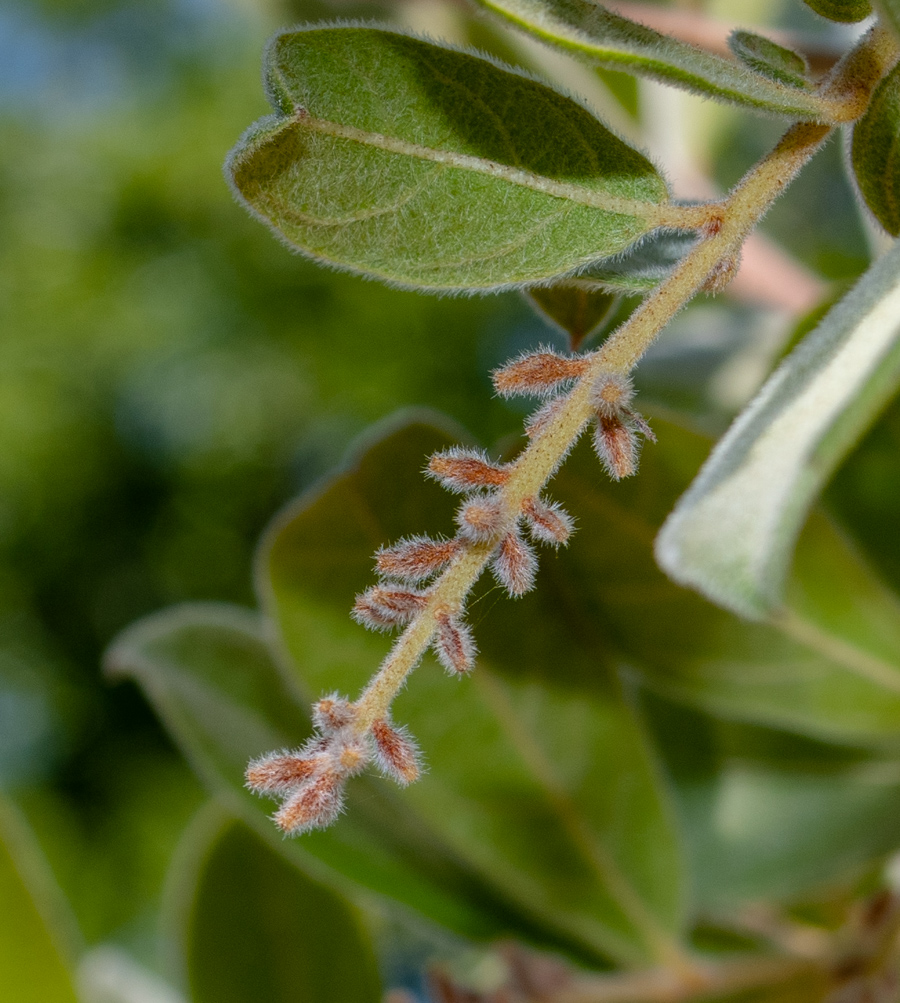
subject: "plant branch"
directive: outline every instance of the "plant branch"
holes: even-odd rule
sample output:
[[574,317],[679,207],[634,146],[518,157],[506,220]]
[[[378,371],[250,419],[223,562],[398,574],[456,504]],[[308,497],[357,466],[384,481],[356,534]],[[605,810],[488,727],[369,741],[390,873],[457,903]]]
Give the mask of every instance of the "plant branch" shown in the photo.
[[[830,133],[830,125],[804,122],[791,126],[771,153],[749,172],[726,199],[692,208],[692,225],[700,228],[701,238],[668,277],[598,351],[567,359],[548,352],[522,358],[494,376],[501,391],[547,394],[567,384],[572,389],[551,399],[541,421],[530,425],[531,442],[514,461],[500,468],[478,455],[457,452],[433,457],[429,471],[455,490],[482,490],[460,510],[460,534],[453,540],[425,544],[441,552],[439,563],[404,577],[419,581],[443,565],[447,569],[423,591],[389,583],[357,598],[356,618],[374,627],[408,624],[375,675],[354,705],[336,696],[317,703],[314,717],[320,733],[301,754],[264,756],[248,768],[248,783],[256,790],[286,796],[276,820],[285,831],[296,832],[330,823],[341,810],[343,784],[375,755],[385,772],[404,784],[418,776],[417,750],[409,738],[390,724],[392,702],[432,642],[450,670],[466,672],[472,663],[472,643],[461,620],[467,596],[490,562],[513,595],[528,591],[534,574],[534,556],[519,534],[519,521],[529,520],[533,535],[555,545],[566,541],[572,520],[540,498],[543,490],[588,424],[596,421],[595,443],[616,478],[632,473],[634,430],[650,430],[628,405],[632,391],[627,376],[674,315],[702,288],[719,289],[734,273],[743,242],[766,211]],[[819,88],[819,96],[862,114],[875,84],[898,53],[891,37],[877,26],[839,63]],[[706,985],[710,973],[697,965],[669,933],[658,928],[630,887],[616,889],[617,902],[642,936],[647,955],[668,969],[678,988],[671,999],[678,1000],[688,986],[693,992]],[[570,1002],[609,998],[580,996]],[[466,520],[477,509],[478,520]]]

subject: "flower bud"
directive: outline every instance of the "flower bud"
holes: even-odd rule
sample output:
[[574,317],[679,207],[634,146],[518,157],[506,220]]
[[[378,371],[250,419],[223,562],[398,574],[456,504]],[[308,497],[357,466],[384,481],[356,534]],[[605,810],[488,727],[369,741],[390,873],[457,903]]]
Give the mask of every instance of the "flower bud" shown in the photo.
[[421,771],[421,755],[415,743],[404,728],[398,728],[383,720],[377,720],[372,727],[372,734],[375,745],[375,755],[376,763],[383,773],[391,777],[401,786],[405,786],[419,778]]
[[508,479],[508,470],[490,463],[484,455],[472,450],[454,448],[447,451],[433,455],[430,460],[427,470],[428,475],[439,481],[448,489],[460,492],[466,492],[486,487],[495,487],[504,484]]
[[492,563],[492,569],[496,578],[514,598],[533,589],[537,568],[537,560],[533,550],[525,541],[517,530],[506,535],[498,547],[497,554]]
[[518,395],[537,396],[546,396],[562,384],[569,382],[581,376],[589,366],[589,358],[582,356],[563,356],[551,350],[544,350],[526,354],[492,373],[495,388],[498,394],[505,397]]
[[599,375],[591,388],[590,403],[599,414],[609,418],[618,417],[631,401],[634,395],[634,389],[630,379],[623,374],[610,372],[606,372]]
[[381,630],[409,623],[419,611],[427,605],[427,598],[425,594],[412,589],[397,589],[384,586],[375,586],[357,596],[351,615],[356,621],[371,629]]
[[332,773],[324,773],[313,778],[286,799],[279,811],[273,817],[275,823],[287,834],[294,835],[316,828],[324,828],[333,823],[343,809],[343,784],[340,778]]
[[549,399],[528,418],[525,424],[525,431],[529,438],[535,438],[549,425],[553,422],[567,400],[569,395],[559,395]]
[[566,543],[574,528],[574,522],[558,503],[546,501],[538,496],[527,500],[523,505],[522,511],[531,534],[535,540],[555,546]]
[[616,480],[632,475],[636,472],[638,447],[636,434],[617,417],[609,417],[599,414],[595,423],[593,441],[598,456],[612,478]]
[[437,616],[437,627],[433,647],[441,663],[449,672],[461,675],[469,672],[473,666],[476,649],[473,637],[468,626],[457,617],[446,614]]
[[316,702],[313,708],[313,721],[317,729],[326,734],[332,733],[345,727],[353,722],[355,715],[355,710],[352,704],[346,699],[336,694],[332,694]]
[[325,758],[320,755],[311,756],[294,753],[271,753],[250,762],[246,770],[245,777],[247,787],[260,794],[283,794],[295,789],[307,781],[324,766]]
[[398,542],[392,547],[381,550],[376,556],[376,569],[385,576],[413,582],[421,581],[440,570],[449,563],[461,548],[462,544],[458,539],[450,540],[433,540],[423,536],[419,536]]
[[457,521],[462,535],[467,539],[473,542],[483,542],[492,540],[498,536],[502,527],[502,516],[499,500],[491,495],[471,499],[464,503],[457,512]]

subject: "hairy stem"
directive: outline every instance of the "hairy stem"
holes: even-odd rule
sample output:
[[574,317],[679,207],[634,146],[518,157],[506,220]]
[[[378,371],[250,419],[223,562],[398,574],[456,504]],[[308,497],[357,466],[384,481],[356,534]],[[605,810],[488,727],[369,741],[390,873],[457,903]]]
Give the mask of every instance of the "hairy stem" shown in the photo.
[[[594,381],[604,372],[629,373],[675,314],[705,285],[718,268],[738,254],[743,242],[775,200],[828,136],[832,126],[806,122],[793,125],[769,155],[753,168],[724,201],[699,207],[697,217],[706,220],[702,238],[670,275],[608,339],[600,349],[590,355],[590,365],[551,424],[519,455],[501,492],[504,533],[514,525],[526,501],[538,494],[559,466],[594,414],[589,399]],[[432,588],[427,608],[408,626],[356,704],[358,728],[363,732],[388,712],[393,699],[435,636],[437,614],[461,611],[465,598],[488,564],[496,542],[471,544],[456,558]],[[897,54],[896,44],[886,30],[877,25],[834,69],[821,88],[822,94],[855,100],[861,115],[871,90]]]

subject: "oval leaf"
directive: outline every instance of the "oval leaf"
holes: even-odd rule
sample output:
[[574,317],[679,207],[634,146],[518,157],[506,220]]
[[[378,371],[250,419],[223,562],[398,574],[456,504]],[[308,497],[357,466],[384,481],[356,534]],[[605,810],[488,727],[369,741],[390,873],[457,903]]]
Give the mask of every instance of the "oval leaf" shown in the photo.
[[896,247],[881,259],[787,358],[721,440],[692,485],[667,520],[657,540],[657,557],[662,567],[676,580],[695,588],[722,605],[752,618],[766,615],[779,607],[793,546],[811,502],[833,470],[895,389],[900,375],[900,247]]
[[362,1003],[379,1003],[381,996],[377,967],[371,944],[354,909],[336,893],[306,877],[242,824],[227,822],[216,831],[196,866],[192,902],[183,946],[192,1002],[197,1003]]
[[274,749],[299,746],[309,734],[307,705],[280,674],[263,639],[259,618],[249,610],[215,604],[196,604],[164,611],[136,623],[116,639],[105,660],[111,674],[131,676],[139,683],[189,761],[218,797],[266,837],[276,840],[279,848],[303,871],[354,888],[366,887],[415,908],[435,921],[472,937],[497,936],[512,929],[532,933],[527,922],[508,916],[509,909],[449,852],[436,834],[404,811],[381,782],[376,781],[378,796],[366,789],[369,778],[359,778],[355,809],[328,830],[290,841],[280,840],[267,816],[269,805],[246,791],[242,776],[249,760]]
[[841,115],[838,109],[805,89],[788,86],[776,80],[767,79],[736,63],[672,38],[606,9],[591,0],[477,0],[481,6],[545,41],[574,51],[601,66],[647,76],[697,92],[703,96],[795,119],[827,120]]
[[805,0],[806,5],[823,17],[833,21],[844,23],[854,23],[865,19],[872,14],[872,7],[869,0]]
[[490,290],[544,281],[620,251],[662,221],[659,205],[669,193],[654,165],[605,128],[583,105],[534,80],[478,56],[429,43],[391,29],[328,27],[287,32],[274,37],[266,53],[266,86],[277,115],[254,126],[230,155],[227,168],[239,198],[292,245],[319,260],[406,286],[436,290]]
[[900,235],[900,160],[897,155],[900,142],[900,65],[897,65],[876,88],[866,113],[853,128],[851,155],[854,173],[861,193],[867,205],[883,228],[894,237]]
[[789,86],[801,88],[809,87],[810,83],[806,76],[809,68],[805,58],[801,54],[782,46],[763,36],[744,30],[733,31],[728,40],[729,47],[736,57],[748,67],[758,73]]
[[[403,802],[415,807],[463,859],[533,915],[586,953],[632,964],[660,958],[679,936],[683,919],[683,882],[678,841],[664,790],[644,733],[611,666],[598,660],[589,624],[582,631],[577,601],[563,588],[543,591],[550,608],[536,617],[533,604],[502,602],[476,630],[485,653],[471,679],[452,680],[429,658],[416,672],[395,704],[395,719],[410,726],[428,759],[430,774],[402,792]],[[424,457],[455,439],[433,427],[412,423],[373,446],[327,488],[290,506],[275,522],[260,554],[260,588],[263,600],[308,689],[317,694],[334,689],[356,695],[390,646],[386,638],[365,633],[348,618],[351,597],[371,582],[373,551],[407,533],[449,529],[455,502],[420,473]]]

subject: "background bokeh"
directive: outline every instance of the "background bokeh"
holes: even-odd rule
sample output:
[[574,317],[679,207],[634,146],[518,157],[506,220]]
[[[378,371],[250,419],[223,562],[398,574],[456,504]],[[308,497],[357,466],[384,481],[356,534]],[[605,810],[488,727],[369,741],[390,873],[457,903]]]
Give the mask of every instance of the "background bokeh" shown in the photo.
[[[0,783],[33,829],[87,944],[116,943],[151,970],[163,966],[156,920],[167,868],[178,839],[205,796],[132,683],[109,685],[99,669],[103,650],[117,632],[142,614],[182,600],[219,599],[252,605],[251,561],[256,538],[274,510],[336,464],[355,435],[400,408],[423,405],[446,412],[487,443],[517,431],[520,412],[490,396],[489,369],[527,345],[558,338],[515,293],[484,299],[434,299],[326,271],[292,254],[233,203],[220,169],[224,156],[244,128],[267,111],[260,84],[260,53],[267,36],[284,24],[339,16],[388,18],[485,47],[579,87],[588,73],[544,61],[530,45],[515,48],[450,3],[411,2],[400,8],[250,0],[4,0],[0,4]],[[699,428],[717,432],[760,380],[804,311],[760,293],[698,302],[678,319],[645,363],[638,380],[646,410],[675,412]],[[623,129],[633,130],[684,187],[733,183],[777,134],[778,125],[645,84],[636,89],[614,75],[590,76],[591,95]],[[847,184],[840,142],[833,142],[767,219],[764,230],[798,271],[808,303],[829,297],[866,268],[873,240]],[[793,1],[746,3],[705,4],[719,17],[828,33]]]

